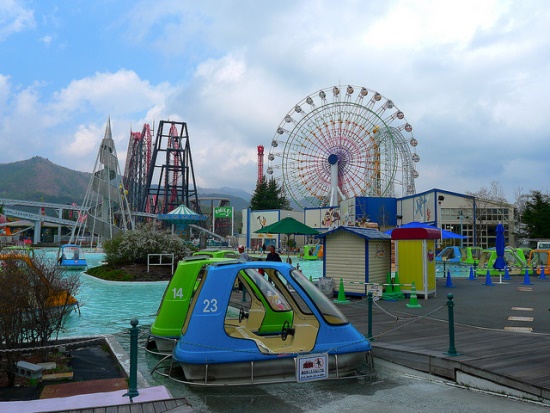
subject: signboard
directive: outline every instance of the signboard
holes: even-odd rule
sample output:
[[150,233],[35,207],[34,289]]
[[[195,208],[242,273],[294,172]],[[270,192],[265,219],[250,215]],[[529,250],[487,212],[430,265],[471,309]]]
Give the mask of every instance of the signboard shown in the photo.
[[220,207],[215,207],[214,210],[214,218],[231,218],[232,216],[232,207],[230,206],[224,206]]
[[373,299],[376,301],[382,298],[383,290],[382,286],[378,284],[367,284],[367,294],[370,292],[374,293],[373,294]]
[[297,357],[297,363],[296,378],[298,382],[304,382],[327,379],[329,366],[328,361],[328,352],[323,354],[318,354],[312,355],[312,354],[300,356]]

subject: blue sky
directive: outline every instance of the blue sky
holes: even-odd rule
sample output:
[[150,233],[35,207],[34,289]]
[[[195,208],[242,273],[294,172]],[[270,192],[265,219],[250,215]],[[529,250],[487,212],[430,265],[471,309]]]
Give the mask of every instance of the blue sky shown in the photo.
[[257,172],[256,145],[268,147],[278,125],[293,106],[314,92],[337,85],[359,85],[379,92],[404,112],[418,142],[417,193],[435,187],[457,192],[476,191],[497,181],[512,203],[516,193],[548,189],[550,59],[550,3],[542,1],[326,1],[304,0],[268,2],[254,1],[146,1],[104,0],[28,1],[0,0],[0,128],[1,163],[7,163],[41,156],[68,168],[92,172],[108,116],[123,168],[131,129],[140,132],[144,124],[170,119],[187,122],[197,185],[210,188],[225,186],[254,191]]

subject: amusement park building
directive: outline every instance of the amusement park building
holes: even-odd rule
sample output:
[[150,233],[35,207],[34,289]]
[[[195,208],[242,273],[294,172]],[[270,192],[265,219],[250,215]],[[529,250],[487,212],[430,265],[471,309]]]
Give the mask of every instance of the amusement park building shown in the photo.
[[[256,234],[255,232],[264,226],[269,225],[285,217],[290,216],[321,232],[343,225],[348,226],[377,227],[382,231],[413,221],[425,223],[466,236],[464,240],[442,240],[440,247],[457,241],[464,246],[479,246],[486,248],[495,246],[495,227],[501,221],[505,227],[506,245],[515,245],[514,232],[514,205],[481,200],[472,196],[439,189],[432,189],[425,192],[400,198],[357,197],[341,201],[339,207],[330,207],[308,208],[303,211],[283,211],[277,210],[255,211],[248,209],[243,210],[243,231],[240,242],[249,248],[256,249],[264,244],[280,246],[286,241],[286,236],[274,234]],[[299,248],[312,240],[304,236],[296,236],[296,243]]]
[[484,248],[494,247],[496,236],[495,228],[500,221],[505,228],[506,245],[515,245],[514,231],[515,233],[514,206],[510,204],[479,199],[472,196],[439,189],[432,189],[425,192],[398,199],[397,206],[398,226],[412,221],[428,223],[436,227],[457,233],[467,237],[461,242],[465,246],[480,246]]

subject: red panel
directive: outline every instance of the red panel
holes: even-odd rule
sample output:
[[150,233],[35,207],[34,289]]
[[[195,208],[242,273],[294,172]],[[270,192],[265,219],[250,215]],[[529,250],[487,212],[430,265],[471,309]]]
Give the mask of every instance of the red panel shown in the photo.
[[432,239],[441,239],[441,230],[434,228],[397,228],[392,231],[391,236],[392,240],[399,240]]

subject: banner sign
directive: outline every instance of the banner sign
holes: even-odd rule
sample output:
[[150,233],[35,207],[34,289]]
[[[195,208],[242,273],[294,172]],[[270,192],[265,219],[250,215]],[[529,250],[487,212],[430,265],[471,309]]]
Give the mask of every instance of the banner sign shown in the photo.
[[215,207],[214,210],[214,218],[231,218],[232,216],[232,207],[230,206],[224,206],[220,207]]

